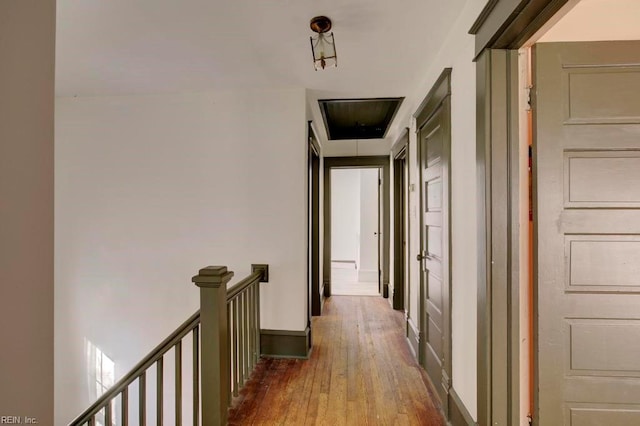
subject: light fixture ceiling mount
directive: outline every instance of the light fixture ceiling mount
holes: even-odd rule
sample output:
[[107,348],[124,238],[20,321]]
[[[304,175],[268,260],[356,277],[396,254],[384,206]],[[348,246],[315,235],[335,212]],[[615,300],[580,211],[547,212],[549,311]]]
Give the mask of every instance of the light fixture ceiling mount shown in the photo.
[[319,33],[325,33],[331,30],[332,26],[332,22],[328,17],[324,16],[317,16],[312,18],[310,22],[310,27],[314,32]]
[[329,33],[332,27],[332,22],[327,16],[317,16],[311,19],[310,24],[311,30],[318,34],[316,37],[312,36],[310,38],[315,70],[322,69],[329,67],[337,67],[337,57],[334,36],[332,32]]

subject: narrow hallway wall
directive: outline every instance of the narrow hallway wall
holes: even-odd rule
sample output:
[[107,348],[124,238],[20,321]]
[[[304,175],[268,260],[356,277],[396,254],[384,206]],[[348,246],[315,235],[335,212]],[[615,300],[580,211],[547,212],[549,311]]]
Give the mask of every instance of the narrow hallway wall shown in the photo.
[[5,416],[3,423],[16,420],[13,416],[21,417],[16,422],[26,422],[25,416],[42,425],[53,424],[53,314],[54,302],[53,266],[54,144],[54,100],[55,22],[56,2],[52,0],[0,1],[0,299],[2,306],[0,310],[0,416]]

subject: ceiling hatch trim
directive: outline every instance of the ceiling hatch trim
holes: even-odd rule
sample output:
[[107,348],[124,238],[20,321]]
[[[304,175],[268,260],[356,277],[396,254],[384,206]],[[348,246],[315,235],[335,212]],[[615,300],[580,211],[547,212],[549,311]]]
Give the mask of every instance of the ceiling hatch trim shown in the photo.
[[327,134],[329,140],[349,140],[380,139],[385,137],[398,110],[405,97],[397,97],[395,98],[369,98],[347,99],[322,99],[318,101]]

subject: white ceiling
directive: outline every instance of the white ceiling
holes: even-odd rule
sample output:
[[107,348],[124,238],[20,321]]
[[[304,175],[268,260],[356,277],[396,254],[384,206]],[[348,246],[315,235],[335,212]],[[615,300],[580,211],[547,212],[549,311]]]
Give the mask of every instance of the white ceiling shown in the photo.
[[[416,85],[467,0],[180,0],[58,0],[56,79],[57,96],[84,96],[165,93],[239,87],[253,88],[291,86],[308,88],[311,99],[328,98],[407,96]],[[338,67],[316,72],[312,66],[309,21],[315,15],[326,15],[332,18],[338,56]]]

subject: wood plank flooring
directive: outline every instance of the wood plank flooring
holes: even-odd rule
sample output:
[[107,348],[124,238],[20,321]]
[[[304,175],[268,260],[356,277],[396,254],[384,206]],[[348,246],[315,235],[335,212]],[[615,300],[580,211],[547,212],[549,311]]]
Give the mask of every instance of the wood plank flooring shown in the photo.
[[418,366],[409,349],[404,336],[404,318],[402,313],[392,310],[385,299],[378,297],[334,296],[326,302],[323,316],[314,318],[312,323],[313,349],[310,360],[264,359],[260,361],[254,373],[229,411],[229,425],[413,425],[440,426],[445,424],[428,389],[426,373]]

